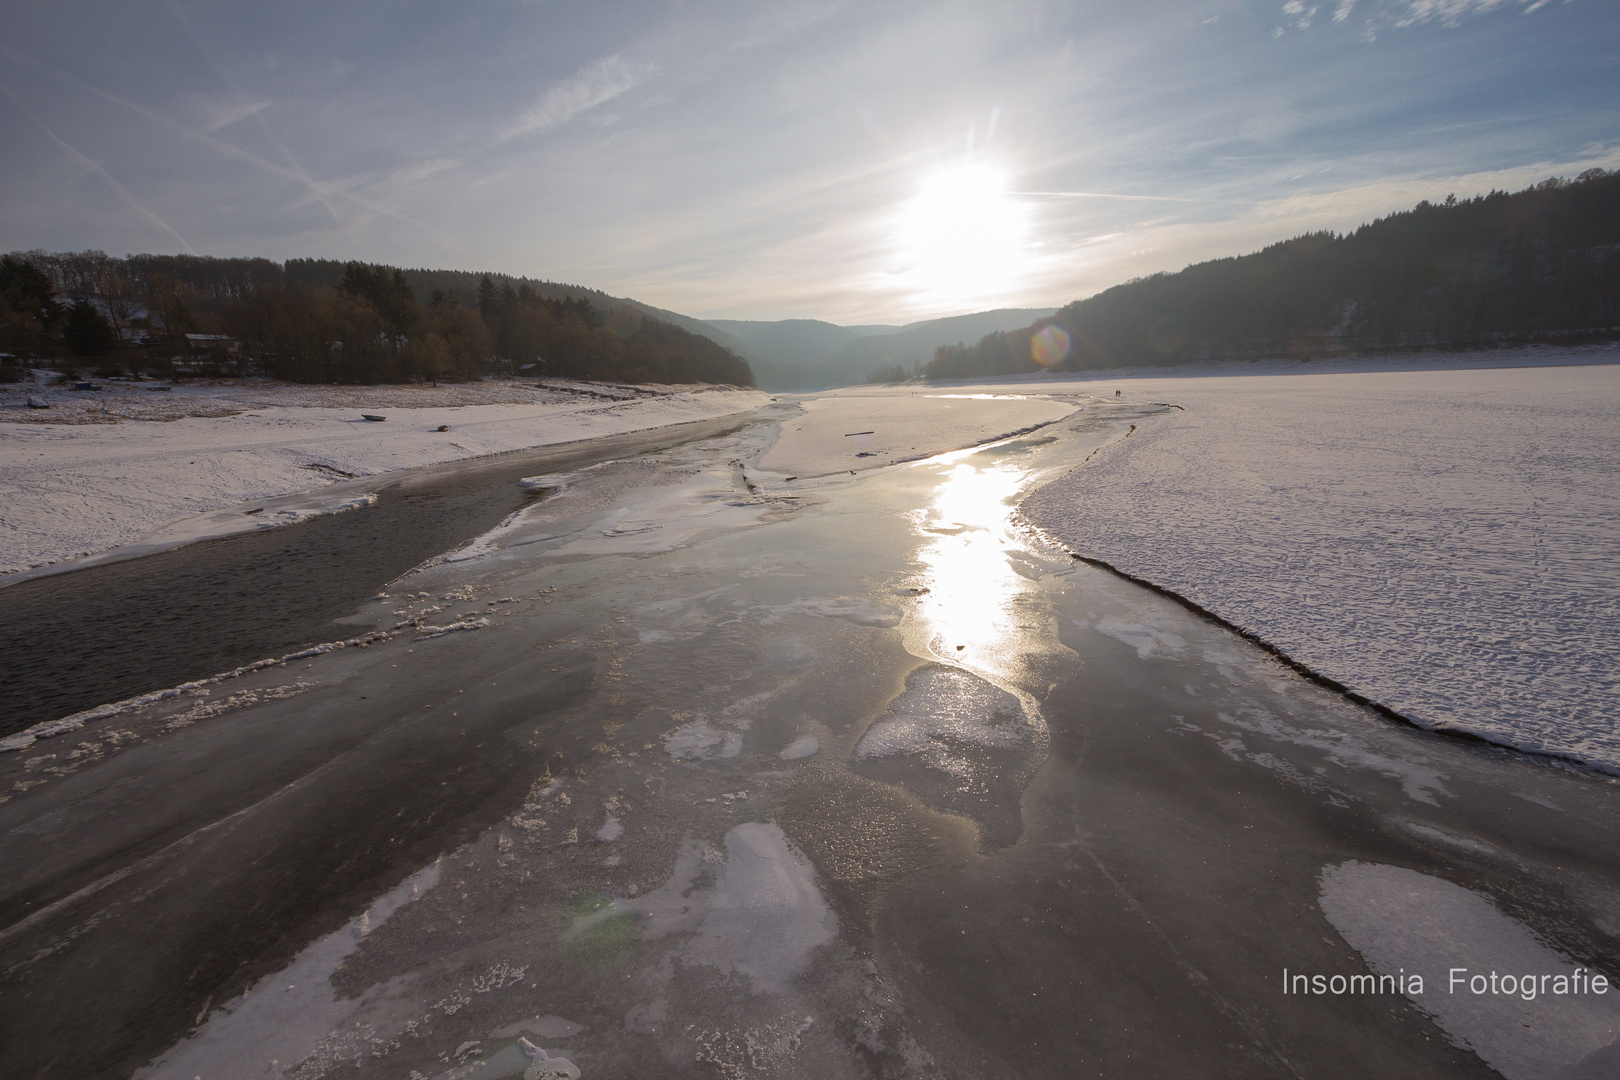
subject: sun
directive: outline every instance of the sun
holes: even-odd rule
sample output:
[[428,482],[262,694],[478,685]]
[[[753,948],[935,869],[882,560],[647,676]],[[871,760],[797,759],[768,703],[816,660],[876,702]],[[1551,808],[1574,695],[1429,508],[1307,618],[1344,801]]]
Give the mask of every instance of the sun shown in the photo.
[[915,195],[902,207],[898,217],[897,240],[904,267],[902,273],[919,294],[937,301],[964,301],[995,296],[1009,291],[1024,272],[1027,249],[1028,220],[1023,205],[1010,193],[1008,174],[990,165],[973,163],[944,168],[923,178]]

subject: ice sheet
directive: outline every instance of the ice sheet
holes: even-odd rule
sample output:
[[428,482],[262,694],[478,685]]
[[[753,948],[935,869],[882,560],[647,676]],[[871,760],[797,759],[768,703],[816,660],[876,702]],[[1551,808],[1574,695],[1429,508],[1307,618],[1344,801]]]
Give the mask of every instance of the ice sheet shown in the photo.
[[804,415],[784,421],[777,441],[758,461],[759,468],[804,477],[865,470],[986,442],[1063,418],[1076,410],[1077,401],[1030,394],[988,394],[937,390],[852,388],[806,398],[801,403]]
[[[1113,381],[1128,401],[1157,400],[1185,407],[1144,421],[1136,432],[1022,503],[1023,513],[1077,551],[1174,591],[1279,647],[1306,665],[1424,724],[1464,729],[1516,746],[1565,754],[1620,771],[1620,581],[1612,564],[1620,534],[1620,366],[1595,366]],[[1171,654],[1175,644],[1143,628],[1098,626],[1147,653]]]
[[242,997],[214,1011],[190,1038],[183,1040],[147,1067],[135,1072],[136,1080],[185,1080],[192,1077],[258,1076],[276,1078],[294,1069],[312,1055],[325,1037],[368,999],[341,997],[331,984],[331,977],[365,937],[396,912],[438,884],[441,866],[437,861],[403,881],[341,929],[305,947],[288,967],[255,983]]

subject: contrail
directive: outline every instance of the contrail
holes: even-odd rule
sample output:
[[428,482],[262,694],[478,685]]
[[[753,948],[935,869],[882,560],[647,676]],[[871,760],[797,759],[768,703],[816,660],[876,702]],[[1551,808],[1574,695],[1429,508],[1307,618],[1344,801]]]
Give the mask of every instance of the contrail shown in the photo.
[[[303,181],[313,195],[323,206],[335,222],[342,221],[330,201],[312,178],[272,130],[261,112],[256,112],[254,116],[262,132],[281,154],[289,166]],[[245,98],[240,86],[233,81],[215,60],[193,24],[174,0],[170,0],[166,7],[191,38],[207,63],[223,84],[239,98]]]
[[340,185],[327,182],[311,181],[299,173],[202,132],[195,131],[139,104],[92,86],[75,77],[0,44],[0,55],[30,67],[82,91],[125,108],[188,139],[198,142],[232,160],[251,165],[298,184],[314,183],[318,190],[343,197],[364,208],[422,230],[441,242],[471,256],[478,255],[458,240],[437,228],[415,220],[391,208],[364,197]]
[[60,137],[7,86],[0,82],[0,92],[3,92],[59,146],[74,158],[97,173],[124,199],[144,216],[176,239],[188,253],[194,255],[199,254],[180,233],[142,203],[101,165],[79,151]]
[[1008,194],[1019,196],[1113,199],[1119,200],[1166,201],[1185,203],[1206,203],[1216,200],[1182,198],[1176,197],[1076,191],[1015,191]]

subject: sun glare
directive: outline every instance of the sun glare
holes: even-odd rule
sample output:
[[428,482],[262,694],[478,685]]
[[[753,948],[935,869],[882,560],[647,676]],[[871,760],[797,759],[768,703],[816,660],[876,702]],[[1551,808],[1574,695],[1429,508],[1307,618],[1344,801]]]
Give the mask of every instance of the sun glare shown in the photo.
[[1022,274],[1028,226],[1024,207],[1010,194],[1007,174],[988,165],[968,164],[941,170],[925,178],[917,194],[903,207],[899,217],[899,245],[907,276],[920,294],[936,300],[961,301],[993,296],[1008,291]]

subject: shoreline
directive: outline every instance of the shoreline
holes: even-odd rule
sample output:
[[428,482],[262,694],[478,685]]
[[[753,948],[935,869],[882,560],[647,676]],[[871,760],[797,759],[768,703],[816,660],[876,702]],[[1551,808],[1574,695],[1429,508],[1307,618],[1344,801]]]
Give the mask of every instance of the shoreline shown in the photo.
[[[40,576],[172,549],[195,541],[271,529],[374,502],[375,489],[415,470],[732,416],[769,404],[770,396],[757,389],[711,386],[653,392],[605,401],[586,392],[514,387],[504,400],[477,402],[470,393],[501,399],[503,387],[455,388],[462,396],[382,407],[394,412],[395,424],[363,422],[348,400],[365,391],[383,399],[402,388],[293,387],[232,384],[157,396],[183,410],[217,410],[222,403],[242,406],[230,415],[186,415],[159,423],[137,419],[106,424],[0,423],[0,493],[7,504],[0,521],[13,546],[0,562],[0,588]],[[336,480],[323,486],[309,486],[318,477]]]
[[725,434],[752,421],[741,414],[411,469],[376,485],[379,500],[357,513],[328,514],[306,519],[295,529],[257,530],[92,565],[66,564],[0,591],[0,650],[36,659],[8,680],[0,704],[0,736],[7,737],[154,693],[353,635],[347,620],[398,576],[469,541],[537,497],[517,484],[523,476],[647,454]]
[[1427,725],[1353,689],[1349,686],[1297,659],[1259,634],[1224,617],[1176,591],[1126,571],[1102,559],[1080,554],[1048,536],[1048,540],[1075,560],[1104,571],[1174,602],[1194,614],[1242,638],[1308,681],[1376,713],[1400,727],[1507,751],[1586,772],[1605,779],[1620,780],[1620,768],[1592,762],[1562,752],[1518,745],[1460,728]]
[[1019,374],[974,376],[925,382],[926,387],[944,387],[1007,384],[1031,384],[1131,380],[1167,380],[1292,375],[1319,375],[1440,371],[1463,371],[1620,365],[1620,341],[1578,346],[1537,345],[1461,352],[1432,351],[1405,353],[1350,354],[1330,359],[1294,359],[1278,357],[1191,362],[1183,365],[1108,368],[1069,372],[1039,371]]

